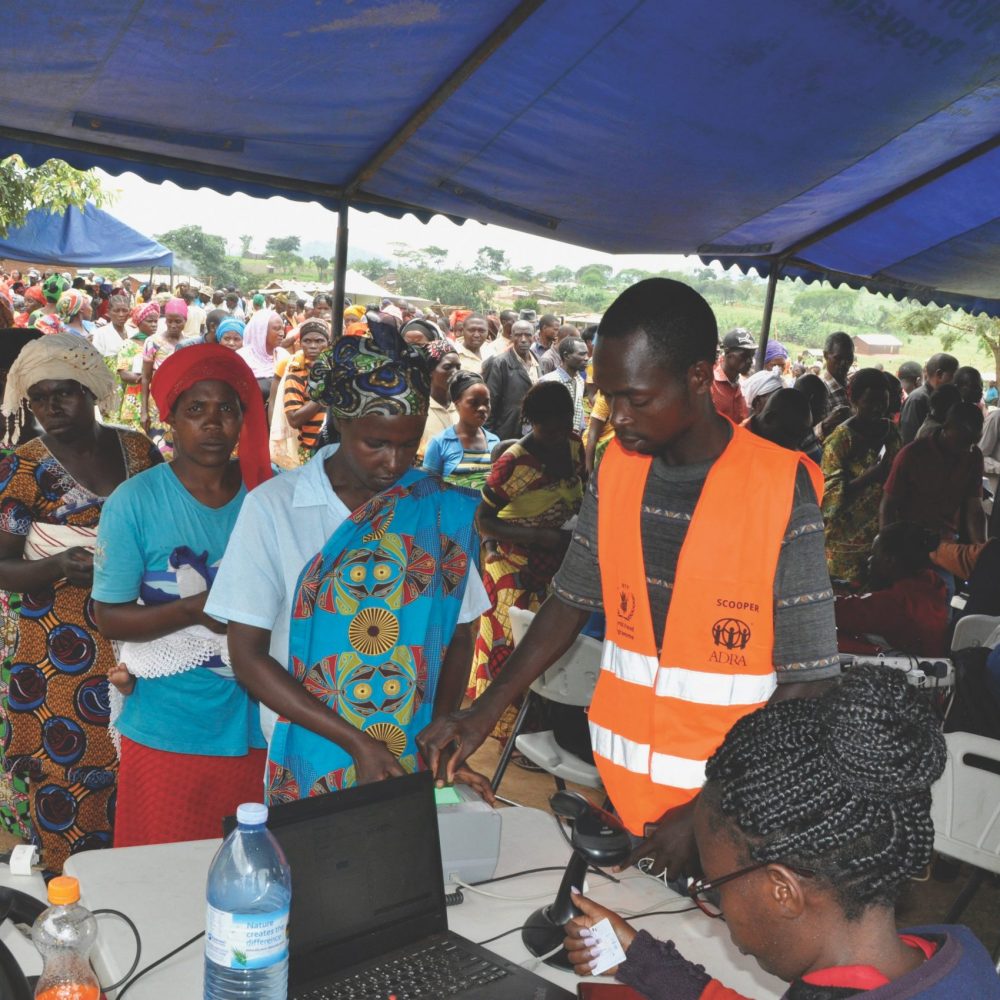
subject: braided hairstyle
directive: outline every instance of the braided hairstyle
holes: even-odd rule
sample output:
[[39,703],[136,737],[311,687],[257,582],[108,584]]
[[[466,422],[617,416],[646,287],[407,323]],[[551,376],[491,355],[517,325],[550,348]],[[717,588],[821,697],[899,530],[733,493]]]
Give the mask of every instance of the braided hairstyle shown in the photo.
[[930,785],[943,773],[946,745],[929,706],[898,670],[869,664],[851,670],[821,698],[777,702],[739,720],[707,764],[707,803],[746,839],[750,859],[760,862],[777,862],[810,869],[833,891],[848,919],[856,919],[871,905],[892,906],[902,885],[929,862],[933,843]]

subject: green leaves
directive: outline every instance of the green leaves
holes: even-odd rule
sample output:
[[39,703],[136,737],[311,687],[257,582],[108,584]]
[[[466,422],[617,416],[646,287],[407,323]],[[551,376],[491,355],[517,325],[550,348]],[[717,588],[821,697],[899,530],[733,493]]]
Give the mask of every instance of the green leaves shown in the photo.
[[79,171],[60,160],[48,160],[37,168],[28,167],[20,156],[14,155],[0,161],[0,236],[6,236],[10,228],[21,226],[32,209],[43,206],[53,213],[64,213],[71,205],[83,210],[89,200],[100,208],[112,202],[112,194],[104,190],[95,171]]

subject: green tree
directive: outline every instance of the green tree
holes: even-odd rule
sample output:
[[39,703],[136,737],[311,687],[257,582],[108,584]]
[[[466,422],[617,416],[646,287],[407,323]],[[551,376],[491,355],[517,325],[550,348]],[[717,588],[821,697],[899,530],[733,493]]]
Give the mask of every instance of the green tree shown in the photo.
[[983,315],[973,316],[947,308],[913,306],[902,318],[902,327],[908,332],[922,336],[932,336],[938,339],[943,350],[949,351],[961,340],[974,339],[980,347],[991,355],[994,361],[994,371],[1000,372],[1000,320]]
[[54,214],[64,213],[71,205],[83,210],[89,200],[99,207],[109,204],[113,197],[101,187],[99,179],[94,171],[78,171],[59,159],[48,160],[38,167],[28,167],[20,156],[14,155],[0,161],[0,236],[6,236],[10,228],[17,228],[23,224],[29,211],[37,207],[44,207]]
[[545,272],[544,277],[546,281],[553,283],[561,283],[570,280],[574,277],[573,271],[567,267],[562,265],[558,265]]
[[240,255],[243,259],[248,256],[253,239],[252,235],[248,235],[244,234],[239,237],[240,249]]
[[330,260],[322,256],[317,255],[310,257],[310,259],[317,269],[318,277],[320,281],[324,280],[330,266]]
[[511,266],[505,251],[494,247],[484,246],[478,250],[473,267],[476,272],[483,273],[503,273]]
[[361,259],[352,262],[352,268],[373,281],[377,281],[383,277],[393,269],[389,261],[384,260],[380,258],[372,258],[370,259]]
[[617,288],[623,289],[632,285],[651,276],[649,271],[633,268],[628,268],[620,271],[614,276],[614,283]]
[[526,309],[539,311],[539,304],[537,298],[526,296],[514,298],[512,305],[512,309],[519,312]]
[[513,270],[509,272],[509,277],[516,282],[529,283],[533,281],[536,276],[534,268],[530,264]]
[[199,225],[186,225],[156,236],[157,240],[193,264],[198,272],[198,277],[217,285],[224,284],[241,285],[244,278],[237,259],[227,256],[226,243],[222,236],[205,233]]
[[402,267],[397,270],[400,294],[420,296],[448,306],[460,306],[482,311],[490,305],[490,294],[485,276],[462,269],[442,269],[422,267]]
[[581,284],[605,286],[609,283],[613,270],[612,266],[595,263],[584,266],[577,270],[575,277]]
[[424,248],[420,252],[427,261],[433,266],[442,266],[446,261],[448,254],[447,249],[436,245],[432,245]]
[[299,237],[295,235],[278,238],[273,236],[267,240],[264,251],[270,255],[289,254],[293,254],[300,249],[301,241]]

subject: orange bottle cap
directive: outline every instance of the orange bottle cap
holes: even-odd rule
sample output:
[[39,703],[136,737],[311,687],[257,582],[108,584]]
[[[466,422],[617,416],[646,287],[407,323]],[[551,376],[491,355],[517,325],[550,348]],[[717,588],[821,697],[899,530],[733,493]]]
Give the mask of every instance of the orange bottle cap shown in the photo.
[[68,905],[79,901],[80,897],[79,883],[77,879],[69,876],[62,876],[51,879],[48,885],[47,889],[48,895],[48,901],[53,905]]

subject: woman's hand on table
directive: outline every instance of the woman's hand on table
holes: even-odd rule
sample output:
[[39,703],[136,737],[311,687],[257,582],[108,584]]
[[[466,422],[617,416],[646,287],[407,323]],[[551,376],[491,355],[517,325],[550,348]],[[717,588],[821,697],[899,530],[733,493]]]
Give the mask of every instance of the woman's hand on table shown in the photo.
[[[565,938],[563,944],[575,972],[580,976],[592,975],[591,968],[597,957],[596,940],[590,932],[590,928],[605,919],[609,920],[623,950],[627,952],[636,935],[637,931],[615,912],[594,902],[583,895],[574,892],[571,897],[573,904],[583,913],[565,924]],[[603,975],[614,975],[618,967],[616,966],[601,973]]]
[[93,555],[91,551],[79,546],[73,546],[58,555],[60,575],[64,577],[71,586],[89,589],[93,583]]

